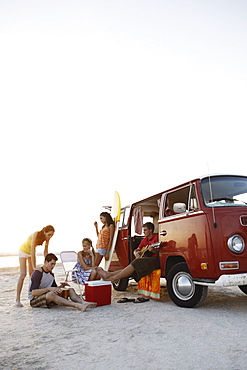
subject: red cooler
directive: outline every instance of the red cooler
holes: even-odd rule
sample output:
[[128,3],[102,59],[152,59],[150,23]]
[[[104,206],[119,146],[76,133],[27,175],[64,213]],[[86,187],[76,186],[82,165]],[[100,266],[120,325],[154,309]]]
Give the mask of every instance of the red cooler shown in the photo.
[[112,283],[109,281],[96,280],[94,281],[88,281],[85,285],[85,297],[86,301],[91,302],[96,302],[98,306],[107,305],[111,304],[111,289]]

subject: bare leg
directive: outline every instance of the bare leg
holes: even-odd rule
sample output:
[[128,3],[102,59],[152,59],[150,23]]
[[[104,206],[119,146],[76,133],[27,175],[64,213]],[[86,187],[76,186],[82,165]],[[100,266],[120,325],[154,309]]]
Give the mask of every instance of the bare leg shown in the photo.
[[89,281],[96,280],[100,280],[101,278],[102,277],[98,274],[96,269],[94,268],[93,268],[89,278]]
[[114,282],[120,279],[131,276],[134,271],[135,271],[132,265],[131,264],[122,270],[120,270],[113,272],[108,272],[100,268],[97,269],[97,271],[101,277],[105,280],[109,281]]
[[20,268],[20,274],[17,285],[17,289],[16,304],[17,307],[23,307],[23,305],[20,300],[21,293],[25,277],[26,277],[26,263],[27,259],[25,258],[19,258]]
[[95,266],[98,266],[100,263],[103,257],[101,254],[96,252],[95,259]]
[[[84,311],[89,307],[95,307],[97,304],[93,302],[89,302],[83,301],[82,302],[78,295],[80,302],[76,303],[78,302],[71,301],[62,297],[61,297],[53,292],[49,292],[46,294],[46,298],[48,305],[50,302],[54,302],[58,305],[63,306],[67,306],[75,308],[79,310]],[[73,292],[72,295],[74,299],[75,297],[73,296]]]
[[108,277],[116,275],[120,273],[123,269],[114,271],[107,271],[100,267],[96,267],[96,270],[99,275],[104,279],[106,280]]
[[29,275],[31,276],[34,271],[32,266],[31,257],[30,258],[29,256],[28,261]]
[[88,302],[84,300],[82,300],[78,294],[77,294],[73,288],[70,288],[69,292],[69,296],[72,301],[75,302],[82,304],[85,304],[86,303],[90,305],[87,307],[96,307],[97,303],[93,302]]

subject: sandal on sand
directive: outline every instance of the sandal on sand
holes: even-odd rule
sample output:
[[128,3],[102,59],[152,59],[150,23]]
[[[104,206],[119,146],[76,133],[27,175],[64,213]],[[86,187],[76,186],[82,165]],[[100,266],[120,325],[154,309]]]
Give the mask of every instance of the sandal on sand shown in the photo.
[[125,298],[123,298],[119,300],[118,299],[117,303],[122,303],[131,302],[135,302],[135,299]]
[[132,303],[143,303],[149,301],[149,299],[147,298],[142,297],[138,297],[137,300],[136,300]]

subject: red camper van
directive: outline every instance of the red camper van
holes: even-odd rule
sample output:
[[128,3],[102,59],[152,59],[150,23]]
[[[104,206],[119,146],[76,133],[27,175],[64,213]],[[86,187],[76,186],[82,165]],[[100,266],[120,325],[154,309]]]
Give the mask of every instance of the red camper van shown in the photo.
[[[134,259],[133,250],[137,248],[143,236],[137,233],[136,227],[138,217],[143,216],[143,222],[149,220],[154,223],[156,232],[161,242],[159,253],[162,277],[166,278],[168,292],[171,299],[176,305],[183,307],[195,307],[202,304],[207,294],[208,286],[239,286],[242,292],[247,294],[247,177],[230,175],[213,175],[196,179],[142,200],[122,209],[118,236],[112,261],[109,270],[113,271],[125,267]],[[116,290],[125,290],[128,285],[128,279],[122,279],[113,284]]]

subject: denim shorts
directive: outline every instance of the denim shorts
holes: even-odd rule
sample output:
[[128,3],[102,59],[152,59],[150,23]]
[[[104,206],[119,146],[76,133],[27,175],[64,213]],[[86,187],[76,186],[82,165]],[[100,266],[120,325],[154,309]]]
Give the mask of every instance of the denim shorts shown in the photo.
[[97,247],[96,252],[102,255],[103,256],[105,256],[107,251],[107,250],[102,248],[98,248]]

